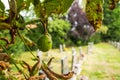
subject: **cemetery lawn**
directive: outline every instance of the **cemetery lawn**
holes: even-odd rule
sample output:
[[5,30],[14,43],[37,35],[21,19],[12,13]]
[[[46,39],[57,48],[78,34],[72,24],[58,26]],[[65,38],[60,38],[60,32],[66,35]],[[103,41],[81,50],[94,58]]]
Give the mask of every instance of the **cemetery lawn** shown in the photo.
[[81,73],[81,75],[85,75],[89,77],[90,79],[91,80],[120,80],[120,51],[116,49],[116,48],[109,44],[105,43],[99,43],[101,44],[96,44],[95,46],[92,54],[86,55],[87,57],[86,56],[86,61],[84,63],[82,67],[83,69]]
[[[86,48],[88,47],[84,46],[82,47],[84,55],[85,53],[86,59],[83,63],[82,66],[82,71],[80,75],[88,76],[89,78],[89,80],[120,80],[120,51],[116,49],[116,48],[111,45],[107,43],[98,43],[100,44],[95,44],[93,48],[93,50],[91,54],[86,54],[87,50]],[[43,53],[42,59],[47,63],[50,58],[51,57],[55,57],[55,58],[52,63],[51,65],[52,69],[58,73],[61,73],[61,58],[64,58],[62,57],[67,56],[68,59],[69,69],[71,69],[71,66],[72,50],[70,46],[69,49],[68,47],[64,53],[60,53],[59,50],[60,49],[54,49],[48,52],[48,55],[47,53]],[[30,64],[33,65],[34,62],[35,64],[35,62],[31,60],[33,58],[31,54],[28,52],[26,52],[22,54],[17,58],[25,61],[26,61]],[[76,51],[77,51],[77,55],[79,55],[79,51],[78,47],[75,47]],[[35,54],[36,54],[36,52],[32,52]]]

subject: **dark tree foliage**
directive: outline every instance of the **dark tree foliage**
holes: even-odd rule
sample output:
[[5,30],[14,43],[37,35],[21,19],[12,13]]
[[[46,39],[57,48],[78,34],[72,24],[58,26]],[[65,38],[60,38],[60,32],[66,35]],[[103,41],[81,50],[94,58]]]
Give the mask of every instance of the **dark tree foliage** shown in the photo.
[[[115,5],[112,4],[112,2],[109,6],[108,2],[109,4],[109,0],[105,0],[107,1],[105,2],[103,8],[104,6],[104,15],[103,24],[109,27],[108,28],[107,34],[102,34],[102,36],[103,40],[108,41],[108,40],[119,41],[120,39],[120,3],[114,3]],[[112,6],[112,5],[116,7],[114,9],[108,8],[106,8]]]
[[71,33],[70,36],[72,36],[74,38],[81,38],[85,40],[87,40],[95,31],[93,27],[89,22],[87,18],[86,14],[80,7],[78,3],[78,0],[75,0],[69,10],[67,19],[68,19],[72,26],[70,32]]

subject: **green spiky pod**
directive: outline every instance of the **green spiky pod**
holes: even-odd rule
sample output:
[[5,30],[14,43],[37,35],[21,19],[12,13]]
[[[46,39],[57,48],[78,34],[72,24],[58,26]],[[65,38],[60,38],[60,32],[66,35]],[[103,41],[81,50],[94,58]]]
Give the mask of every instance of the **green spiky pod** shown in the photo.
[[52,40],[50,34],[47,33],[43,35],[38,39],[37,44],[37,45],[39,49],[40,50],[44,52],[49,51],[52,47]]

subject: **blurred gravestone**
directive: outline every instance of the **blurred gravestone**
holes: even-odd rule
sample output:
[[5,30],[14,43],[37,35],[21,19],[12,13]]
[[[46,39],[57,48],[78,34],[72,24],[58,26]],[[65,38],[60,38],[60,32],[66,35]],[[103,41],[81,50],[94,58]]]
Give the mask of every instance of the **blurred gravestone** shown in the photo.
[[74,47],[72,47],[72,63],[71,68],[73,72],[76,62],[76,51]]
[[66,51],[66,46],[67,45],[63,44],[63,51]]
[[68,73],[69,71],[68,60],[66,56],[62,58],[61,61],[61,73],[64,74]]
[[118,50],[120,50],[120,42],[118,42]]
[[42,50],[41,52],[38,48],[37,53],[37,55],[41,60],[42,56]]
[[115,40],[114,45],[116,48],[117,46],[117,42]]
[[82,49],[82,47],[79,47],[79,61],[82,60],[86,59],[85,58],[85,54],[83,54]]
[[61,54],[63,51],[63,47],[61,43],[59,46],[59,50]]
[[[75,48],[72,48],[72,71],[74,71],[74,74],[72,78],[68,80],[77,80],[77,75],[78,77],[82,69],[81,66],[82,63],[79,58],[77,60],[76,52]],[[83,52],[79,53],[82,54],[82,53]]]
[[120,42],[117,42],[116,46],[119,51],[120,49]]
[[87,50],[87,54],[91,54],[93,49],[93,42],[89,42],[88,45]]
[[112,47],[113,45],[113,41],[111,41]]

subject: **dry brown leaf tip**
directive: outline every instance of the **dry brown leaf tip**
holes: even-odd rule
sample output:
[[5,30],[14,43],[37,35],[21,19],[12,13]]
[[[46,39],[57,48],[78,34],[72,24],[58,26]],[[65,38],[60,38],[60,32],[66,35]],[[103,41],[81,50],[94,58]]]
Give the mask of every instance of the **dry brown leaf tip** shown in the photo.
[[0,71],[3,70],[10,68],[9,67],[9,62],[1,61],[0,62]]

